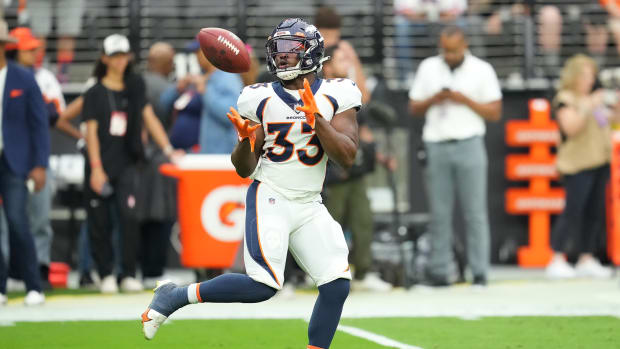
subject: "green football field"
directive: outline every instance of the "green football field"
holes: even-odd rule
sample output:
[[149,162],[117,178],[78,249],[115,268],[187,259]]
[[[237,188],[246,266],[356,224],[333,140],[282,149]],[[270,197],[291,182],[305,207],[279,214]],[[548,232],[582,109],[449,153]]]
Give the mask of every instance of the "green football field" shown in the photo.
[[[307,323],[300,320],[173,320],[162,327],[153,341],[148,342],[143,338],[140,321],[117,321],[21,322],[0,326],[0,348],[7,348],[185,348],[300,349],[305,348]],[[499,349],[542,348],[620,348],[620,319],[613,317],[492,317],[470,320],[443,318],[387,318],[343,319],[341,324],[379,335],[412,347],[430,348],[495,348]],[[338,330],[331,348],[390,348]]]

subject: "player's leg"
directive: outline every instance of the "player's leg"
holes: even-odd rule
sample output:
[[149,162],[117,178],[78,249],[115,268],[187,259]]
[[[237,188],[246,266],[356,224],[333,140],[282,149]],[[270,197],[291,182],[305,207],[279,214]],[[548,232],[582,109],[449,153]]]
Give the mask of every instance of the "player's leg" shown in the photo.
[[235,302],[248,303],[262,302],[272,297],[281,287],[288,244],[288,234],[286,217],[287,209],[285,200],[278,196],[268,188],[255,181],[248,189],[246,201],[246,233],[244,241],[246,270],[248,274],[225,274],[208,281],[193,284],[183,287],[179,287],[168,281],[164,282],[157,287],[152,302],[142,316],[144,334],[147,339],[153,338],[160,324],[175,311],[186,305],[200,302],[219,303],[231,303]]
[[329,214],[324,206],[316,201],[296,208],[296,212],[309,214],[311,218],[291,235],[289,245],[292,253],[302,268],[308,273],[318,286],[319,290],[319,295],[312,314],[308,330],[309,344],[308,348],[329,348],[339,322],[343,306],[349,292],[351,275],[348,264],[348,250],[341,227]]

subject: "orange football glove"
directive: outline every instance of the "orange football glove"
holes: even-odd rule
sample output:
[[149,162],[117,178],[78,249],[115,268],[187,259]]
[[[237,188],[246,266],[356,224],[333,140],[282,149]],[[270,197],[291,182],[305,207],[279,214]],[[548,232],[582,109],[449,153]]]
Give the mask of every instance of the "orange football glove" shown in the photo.
[[296,109],[304,112],[306,116],[306,120],[314,130],[315,126],[315,120],[317,114],[322,117],[317,106],[311,89],[308,80],[304,77],[304,90],[298,90],[302,100],[304,106],[297,106]]
[[248,137],[251,146],[251,150],[253,153],[256,139],[255,130],[261,126],[261,124],[257,124],[253,126],[249,126],[249,120],[241,118],[240,114],[232,107],[230,107],[230,113],[227,113],[227,117],[231,120],[237,131],[239,136],[239,142]]

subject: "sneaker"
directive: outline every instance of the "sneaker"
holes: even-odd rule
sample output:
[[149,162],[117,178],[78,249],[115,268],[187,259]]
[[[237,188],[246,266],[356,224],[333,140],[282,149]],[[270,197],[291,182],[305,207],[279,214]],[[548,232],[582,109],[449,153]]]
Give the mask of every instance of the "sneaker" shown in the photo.
[[563,256],[554,256],[550,263],[546,266],[545,272],[546,276],[551,279],[568,279],[576,277],[576,273],[574,268],[567,262]]
[[157,284],[158,281],[163,279],[163,277],[146,277],[142,279],[142,282],[144,289],[152,289],[156,288]]
[[113,275],[109,275],[105,277],[104,277],[101,283],[100,287],[101,293],[108,294],[113,294],[118,293],[118,287],[116,277]]
[[2,306],[6,305],[8,301],[8,297],[5,295],[1,293],[0,294],[0,306]]
[[488,283],[486,275],[474,275],[472,285],[477,286],[483,286],[483,287],[487,286]]
[[97,284],[93,279],[89,272],[85,273],[80,274],[79,282],[79,288],[84,289],[91,290],[95,290],[99,288]]
[[359,280],[353,280],[352,285],[353,290],[358,291],[383,292],[387,292],[392,290],[392,285],[389,283],[382,280],[377,274],[373,273],[367,273],[364,278],[365,279]]
[[612,270],[610,268],[602,266],[599,261],[595,258],[587,258],[577,263],[575,269],[577,276],[582,277],[590,277],[595,278],[606,279],[611,278],[612,274]]
[[296,287],[291,283],[285,283],[282,288],[278,293],[279,297],[285,299],[291,299],[295,298],[295,293]]
[[173,299],[171,295],[172,292],[177,286],[169,280],[162,280],[164,281],[159,281],[157,286],[154,290],[154,296],[149,306],[142,315],[142,328],[144,336],[147,340],[151,340],[155,335],[161,324],[163,324],[168,317],[177,309],[173,304]]
[[27,294],[24,300],[24,304],[27,306],[35,306],[42,305],[45,301],[45,296],[40,292],[34,290],[30,290]]
[[126,292],[139,292],[144,290],[143,286],[141,282],[136,279],[132,277],[126,277],[122,279],[120,286],[121,291]]

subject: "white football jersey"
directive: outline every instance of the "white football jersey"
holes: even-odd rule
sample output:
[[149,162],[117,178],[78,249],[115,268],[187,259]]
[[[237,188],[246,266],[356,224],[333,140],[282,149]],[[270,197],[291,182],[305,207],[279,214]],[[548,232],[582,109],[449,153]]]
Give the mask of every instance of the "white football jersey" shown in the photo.
[[[305,114],[294,108],[302,104],[298,91],[285,89],[279,81],[272,83],[258,83],[244,88],[237,103],[239,113],[243,117],[262,124],[265,136],[262,155],[252,178],[263,182],[288,199],[306,202],[319,199],[325,177],[327,157],[314,130],[306,122]],[[310,86],[320,112],[327,121],[331,121],[332,116],[352,108],[360,109],[361,103],[361,92],[352,80],[346,79],[318,79]]]
[[53,73],[48,70],[44,68],[40,68],[36,70],[35,77],[42,94],[46,103],[52,102],[54,103],[59,114],[65,110],[66,106],[64,96],[60,85]]

